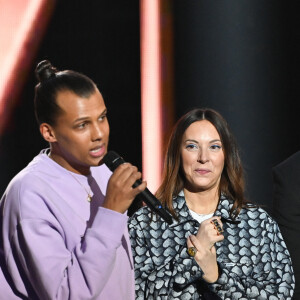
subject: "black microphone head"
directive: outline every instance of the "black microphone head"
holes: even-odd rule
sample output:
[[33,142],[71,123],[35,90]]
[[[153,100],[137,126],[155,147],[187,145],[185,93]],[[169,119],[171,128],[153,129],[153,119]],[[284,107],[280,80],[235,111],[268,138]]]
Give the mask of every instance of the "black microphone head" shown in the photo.
[[114,151],[110,151],[104,156],[103,161],[111,171],[114,171],[119,165],[124,163],[125,162],[121,156]]

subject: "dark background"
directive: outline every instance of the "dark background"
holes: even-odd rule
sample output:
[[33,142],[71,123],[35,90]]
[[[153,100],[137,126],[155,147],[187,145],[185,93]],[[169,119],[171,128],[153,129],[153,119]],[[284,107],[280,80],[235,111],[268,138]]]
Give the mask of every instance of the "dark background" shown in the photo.
[[[299,6],[297,1],[232,0],[218,1],[170,0],[173,17],[174,81],[174,105],[177,119],[191,108],[198,107],[210,107],[219,111],[227,120],[235,135],[240,146],[247,178],[247,193],[250,200],[265,205],[269,209],[272,203],[272,183],[271,168],[290,155],[300,149],[300,132],[298,123],[299,105]],[[120,153],[127,160],[141,168],[140,69],[139,0],[126,1],[122,0],[96,1],[64,0],[58,2],[51,20],[10,123],[0,141],[0,193],[2,194],[10,179],[47,145],[41,138],[34,118],[33,107],[34,87],[36,83],[34,76],[34,70],[36,63],[43,59],[49,59],[58,69],[72,69],[86,74],[96,82],[106,102],[111,129],[110,148]]]
[[225,117],[234,132],[240,147],[246,173],[248,199],[271,208],[273,190],[271,168],[278,163],[300,149],[299,102],[300,97],[299,80],[300,55],[299,12],[299,1],[225,0],[227,1],[174,1],[175,21],[175,88],[177,116],[194,107],[204,106],[216,109]]

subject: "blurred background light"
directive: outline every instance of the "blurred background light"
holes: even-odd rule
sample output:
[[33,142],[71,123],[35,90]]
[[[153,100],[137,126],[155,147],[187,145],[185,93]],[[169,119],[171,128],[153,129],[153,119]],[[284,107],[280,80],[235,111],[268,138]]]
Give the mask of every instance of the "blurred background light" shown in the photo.
[[16,0],[10,1],[4,0],[0,0],[0,134],[3,132],[5,125],[8,121],[18,95],[27,77],[28,69],[36,51],[39,43],[45,30],[46,25],[52,12],[55,2],[54,0]]

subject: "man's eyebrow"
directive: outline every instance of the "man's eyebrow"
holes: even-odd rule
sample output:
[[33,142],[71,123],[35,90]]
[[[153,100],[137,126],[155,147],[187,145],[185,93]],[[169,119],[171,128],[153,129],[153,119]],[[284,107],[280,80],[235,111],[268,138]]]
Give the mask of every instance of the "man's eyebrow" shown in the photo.
[[104,110],[100,115],[101,116],[105,114],[107,114],[107,108],[105,109]]
[[[81,117],[75,120],[74,123],[75,123],[87,120],[88,119],[90,118],[86,116],[87,117]],[[105,109],[99,116],[99,117],[104,115],[107,114],[107,109]]]

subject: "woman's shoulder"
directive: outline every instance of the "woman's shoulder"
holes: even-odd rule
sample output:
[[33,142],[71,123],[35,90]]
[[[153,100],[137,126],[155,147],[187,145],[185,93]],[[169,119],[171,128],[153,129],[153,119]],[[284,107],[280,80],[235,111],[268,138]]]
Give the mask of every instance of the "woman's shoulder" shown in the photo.
[[129,228],[133,228],[137,227],[143,230],[149,230],[154,228],[158,228],[162,227],[164,222],[161,218],[160,216],[153,212],[151,210],[148,206],[143,206],[138,210],[130,217],[128,222],[129,224]]
[[151,211],[149,207],[148,206],[144,206],[140,208],[129,218],[129,223],[131,223],[142,222],[150,219],[151,217]]
[[255,204],[251,203],[247,203],[241,210],[239,216],[240,219],[246,221],[252,220],[252,222],[254,222],[267,225],[268,224],[277,224],[275,220],[273,218],[262,206]]

